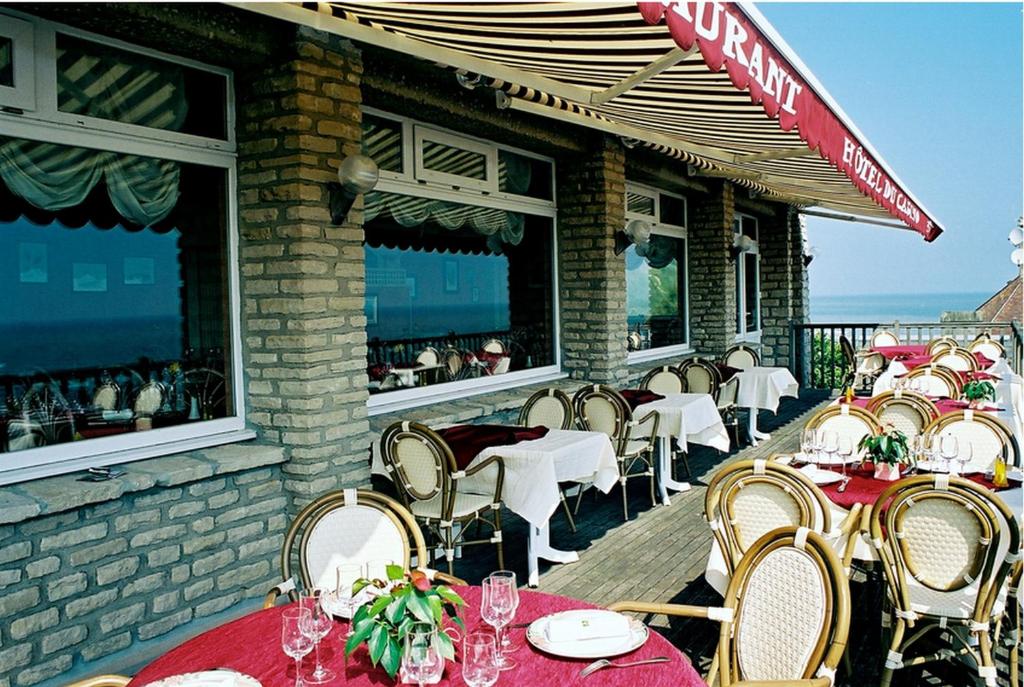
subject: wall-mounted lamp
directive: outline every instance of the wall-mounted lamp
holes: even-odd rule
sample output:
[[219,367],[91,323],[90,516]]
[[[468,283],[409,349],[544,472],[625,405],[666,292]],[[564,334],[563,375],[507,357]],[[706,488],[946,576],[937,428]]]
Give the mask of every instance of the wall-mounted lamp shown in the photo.
[[730,254],[732,259],[735,260],[740,254],[752,252],[756,249],[757,245],[753,239],[743,234],[738,234],[734,239],[733,245],[730,249]]
[[329,206],[332,224],[336,226],[343,224],[358,195],[372,190],[377,184],[379,177],[379,170],[377,164],[370,158],[361,154],[349,155],[342,161],[338,171],[339,182],[331,182],[327,184],[329,199]]
[[615,245],[614,250],[616,255],[620,255],[626,251],[630,245],[636,245],[639,254],[643,254],[650,242],[652,228],[650,224],[643,220],[636,219],[629,222],[623,231],[616,232],[614,237],[615,241]]

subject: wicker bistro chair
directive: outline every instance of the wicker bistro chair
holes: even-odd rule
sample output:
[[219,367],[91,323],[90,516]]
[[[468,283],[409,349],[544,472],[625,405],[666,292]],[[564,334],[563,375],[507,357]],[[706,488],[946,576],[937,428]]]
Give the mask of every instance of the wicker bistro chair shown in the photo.
[[[343,563],[365,564],[374,561],[388,561],[410,568],[415,554],[417,566],[426,566],[427,550],[422,533],[412,514],[398,502],[382,494],[367,490],[348,489],[328,492],[314,500],[297,515],[286,534],[281,551],[280,562],[283,581],[271,589],[264,601],[264,608],[272,607],[278,597],[285,595],[296,600],[296,574],[303,588],[332,587],[336,584],[335,571]],[[433,577],[442,575],[420,567]]]
[[846,647],[850,618],[850,599],[849,584],[834,551],[821,535],[806,528],[786,527],[771,531],[754,542],[739,564],[726,592],[722,608],[714,608],[629,601],[612,604],[610,610],[708,619],[721,623],[718,647],[707,681],[713,685],[716,678],[721,687],[759,686],[764,687],[829,687]]
[[890,331],[885,329],[878,329],[871,335],[869,342],[869,348],[892,346],[897,346],[902,345],[897,335]]
[[651,370],[642,378],[639,387],[663,395],[685,393],[688,387],[686,377],[676,368],[666,365]]
[[925,428],[940,414],[937,407],[928,397],[915,392],[903,390],[890,390],[873,397],[868,402],[867,410],[875,415],[882,425],[890,425],[904,433],[909,438],[922,434]]
[[[603,432],[609,436],[614,447],[618,464],[622,489],[624,519],[629,520],[627,488],[628,479],[645,476],[649,479],[652,504],[656,505],[654,465],[654,451],[660,415],[653,411],[639,420],[634,419],[632,411],[622,396],[612,388],[597,384],[581,388],[573,397],[573,405],[578,423],[582,430]],[[579,498],[576,507],[578,512]]]
[[998,418],[987,413],[966,409],[949,412],[939,416],[925,428],[924,433],[935,436],[949,434],[957,437],[959,452],[970,451],[970,458],[965,467],[967,472],[983,472],[992,470],[997,457],[1003,456],[1008,465],[1020,466],[1020,450],[1010,428]]
[[[404,421],[393,424],[384,431],[381,440],[381,453],[385,467],[391,476],[405,505],[442,549],[447,562],[448,572],[452,573],[456,547],[480,544],[496,544],[499,568],[504,568],[500,510],[505,466],[500,456],[492,456],[465,470],[459,470],[450,448],[438,434],[422,424]],[[486,471],[494,476],[494,491],[488,494],[472,493],[460,487],[461,481]],[[490,526],[493,535],[485,539],[466,540],[467,527],[474,524]]]
[[[572,402],[568,395],[556,388],[552,387],[535,392],[526,402],[519,413],[518,424],[525,427],[533,427],[542,426],[551,429],[571,430],[575,423],[575,418]],[[576,527],[574,519],[566,498],[565,489],[561,488],[560,497],[563,509],[571,530],[575,533]],[[583,485],[571,484],[582,493]]]
[[716,397],[716,404],[723,423],[727,428],[727,432],[731,428],[730,434],[733,440],[733,446],[738,447],[740,442],[737,399],[739,387],[739,380],[736,376],[719,385]]
[[131,677],[114,674],[106,674],[83,679],[69,684],[65,687],[125,687],[132,679]]
[[723,554],[730,577],[752,544],[769,531],[786,526],[805,527],[839,542],[844,552],[844,569],[849,570],[863,507],[858,503],[834,531],[828,499],[812,480],[798,470],[778,462],[756,459],[735,462],[719,470],[712,478],[705,494],[704,515]]
[[428,378],[435,383],[439,381],[441,372],[444,362],[441,355],[436,348],[428,346],[423,349],[416,357],[414,362],[416,367],[413,368],[421,386]]
[[505,344],[496,338],[491,338],[482,345],[481,349],[485,352],[493,354],[506,355],[508,354],[508,350]]
[[868,411],[858,407],[847,404],[828,406],[814,414],[805,425],[805,429],[826,430],[835,431],[838,436],[848,436],[855,448],[864,436],[878,436],[882,431],[882,427],[875,415]]
[[756,367],[760,365],[760,357],[756,350],[743,344],[730,347],[722,357],[723,364],[742,370],[748,369],[752,367]]
[[686,380],[687,390],[691,393],[708,393],[717,399],[718,392],[722,381],[718,369],[711,363],[700,358],[689,358],[681,363],[678,368]]
[[948,336],[941,336],[931,340],[927,345],[926,349],[927,355],[933,355],[943,350],[956,349],[959,345],[955,338]]
[[465,362],[463,352],[455,348],[451,347],[444,350],[441,354],[441,359],[444,371],[449,381],[461,379],[465,373]]
[[[1012,511],[988,490],[968,480],[944,474],[914,476],[895,483],[880,495],[870,514],[870,540],[879,553],[895,617],[890,645],[880,685],[889,687],[894,670],[969,653],[978,665],[978,675],[989,685],[996,685],[996,671],[991,652],[991,622],[1000,619],[1006,604],[1006,581],[1012,567],[1020,558],[1020,529]],[[961,646],[952,655],[948,649],[935,654],[904,659],[906,651],[930,632]],[[964,625],[977,640],[977,650],[961,634],[945,631],[949,625]]]
[[1021,649],[1021,632],[1024,625],[1024,615],[1022,615],[1021,590],[1022,572],[1024,572],[1024,562],[1017,560],[1010,572],[1007,593],[1007,608],[1003,617],[996,626],[996,639],[1002,642],[1009,656],[1009,679],[1011,687],[1019,687],[1019,668]]
[[885,358],[880,353],[868,351],[858,354],[850,341],[845,335],[840,335],[840,347],[847,372],[844,382],[844,387],[848,386],[856,389],[866,385],[872,385],[885,368]]
[[977,361],[973,354],[965,349],[957,347],[942,351],[937,352],[932,355],[931,362],[936,365],[945,367],[958,372],[970,372],[977,371],[978,367]]
[[992,338],[988,332],[984,332],[977,337],[974,341],[967,346],[967,350],[973,353],[980,353],[990,360],[996,361],[1005,356],[1005,349],[1002,344]]
[[954,371],[943,366],[931,364],[917,367],[907,373],[903,378],[908,380],[915,379],[922,380],[926,388],[925,392],[928,396],[958,399],[961,395],[963,383],[959,375]]

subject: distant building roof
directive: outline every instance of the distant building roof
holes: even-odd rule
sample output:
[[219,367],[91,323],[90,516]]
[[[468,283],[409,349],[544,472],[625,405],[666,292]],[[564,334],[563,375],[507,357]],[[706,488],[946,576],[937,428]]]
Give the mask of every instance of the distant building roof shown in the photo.
[[1022,278],[1018,276],[1009,281],[1003,288],[978,307],[976,311],[981,321],[998,321],[1003,322],[1024,319],[1024,289],[1022,289]]

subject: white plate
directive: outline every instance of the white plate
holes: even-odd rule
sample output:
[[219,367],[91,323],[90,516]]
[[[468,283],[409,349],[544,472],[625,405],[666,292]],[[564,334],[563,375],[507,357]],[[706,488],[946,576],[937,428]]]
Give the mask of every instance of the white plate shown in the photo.
[[843,480],[842,474],[828,470],[823,470],[819,469],[813,465],[806,465],[800,468],[800,471],[813,481],[817,485],[825,485],[834,483]]
[[148,684],[147,687],[261,687],[261,683],[251,676],[236,671],[220,669],[222,670],[215,670],[182,674],[168,677]]
[[615,612],[598,609],[582,609],[559,612],[540,618],[532,623],[527,630],[526,637],[531,644],[542,651],[559,657],[590,659],[611,657],[631,652],[640,647],[646,642],[649,636],[649,629],[640,621],[628,616],[630,628],[629,638],[590,639],[577,641],[551,642],[547,639],[547,624],[550,619],[557,617],[562,618],[580,616],[587,618],[602,614],[611,614]]
[[821,454],[807,455],[802,453],[798,453],[794,455],[793,461],[811,464],[830,465],[842,465],[844,462],[849,465],[860,460],[856,455],[852,456],[848,459],[844,459],[838,456],[830,457],[823,453]]

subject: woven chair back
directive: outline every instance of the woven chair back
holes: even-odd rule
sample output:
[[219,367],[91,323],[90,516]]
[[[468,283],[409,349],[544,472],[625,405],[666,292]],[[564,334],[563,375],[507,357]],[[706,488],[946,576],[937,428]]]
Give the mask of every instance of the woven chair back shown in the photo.
[[697,358],[689,358],[679,365],[679,369],[686,381],[688,392],[693,393],[707,393],[717,396],[718,389],[720,382],[720,375],[717,368],[710,362]]
[[456,470],[455,460],[449,448],[439,436],[424,425],[404,421],[393,424],[384,431],[381,440],[381,450],[384,463],[400,491],[410,500],[428,500],[445,491],[452,473]]
[[118,386],[112,382],[107,382],[98,386],[93,395],[92,404],[95,409],[112,411],[118,409],[120,392]]
[[993,339],[985,332],[968,345],[967,349],[973,353],[977,352],[980,353],[990,360],[996,361],[1005,356],[1005,348],[997,341]]
[[162,383],[155,381],[150,381],[142,386],[137,392],[132,404],[132,408],[136,415],[147,416],[151,416],[157,413],[161,408],[165,399],[166,389]]
[[840,348],[847,370],[856,370],[857,366],[856,352],[854,347],[848,338],[844,335],[840,335]]
[[942,336],[931,340],[927,345],[926,351],[928,355],[933,355],[941,351],[957,348],[959,344],[954,338],[947,336]]
[[745,345],[737,345],[728,349],[724,355],[722,361],[724,364],[741,370],[745,370],[760,365],[760,359],[756,350]]
[[591,385],[581,389],[573,396],[573,408],[581,428],[588,431],[598,431],[607,434],[615,445],[619,444],[628,436],[628,426],[633,416],[629,406],[618,392],[604,385]]
[[662,366],[651,370],[647,373],[640,383],[640,387],[662,395],[683,393],[687,391],[687,384],[685,376],[676,368],[669,366]]
[[978,367],[976,358],[970,352],[965,349],[958,347],[935,353],[932,357],[931,362],[936,365],[944,366],[952,370],[959,372],[969,372],[976,371]]
[[845,404],[828,406],[815,414],[805,425],[806,429],[835,431],[839,437],[848,436],[855,448],[864,436],[876,436],[882,432],[881,425],[875,415],[864,409],[850,405]]
[[879,329],[874,332],[871,337],[869,343],[869,348],[895,346],[901,345],[899,338],[891,331],[883,329]]
[[487,353],[503,355],[507,353],[507,348],[503,342],[495,338],[493,338],[486,341],[482,346],[482,350]]
[[967,472],[983,472],[992,470],[996,459],[1001,456],[1006,460],[1009,465],[1020,466],[1019,448],[1009,427],[999,419],[987,413],[965,409],[943,414],[934,420],[924,429],[925,433],[935,436],[951,435],[957,438],[958,455],[969,457],[966,467]]
[[724,607],[734,609],[733,624],[723,623],[720,631],[719,654],[721,685],[730,685],[740,681],[773,681],[777,684],[814,677],[833,672],[846,647],[850,616],[849,586],[840,561],[829,543],[818,533],[801,527],[787,526],[767,533],[756,541],[740,562],[725,594]]
[[436,366],[441,364],[441,357],[437,349],[428,346],[421,351],[416,357],[415,362],[417,365],[428,366]]
[[526,402],[520,412],[518,424],[527,427],[543,426],[549,429],[560,429],[567,430],[572,428],[575,420],[572,402],[568,395],[556,388],[547,388],[534,393]]
[[445,372],[449,380],[455,380],[461,377],[464,367],[464,357],[462,352],[455,348],[448,348],[443,351],[441,355]]
[[372,561],[384,561],[409,568],[412,554],[416,555],[418,564],[426,563],[426,548],[422,534],[411,513],[400,504],[387,496],[372,491],[349,489],[329,492],[313,501],[298,514],[286,535],[281,554],[282,579],[291,579],[296,565],[304,588],[322,587],[332,589],[337,585],[337,567],[342,564],[364,565]]
[[869,401],[867,409],[875,415],[883,426],[890,425],[905,434],[908,438],[922,434],[926,426],[940,414],[932,401],[918,392],[902,391],[885,391]]
[[737,377],[733,377],[719,387],[718,391],[717,408],[724,409],[730,408],[736,404],[738,394],[739,380]]
[[962,381],[956,372],[943,366],[923,365],[912,370],[905,375],[904,379],[918,379],[920,383],[924,385],[924,393],[929,396],[959,399],[962,388]]

